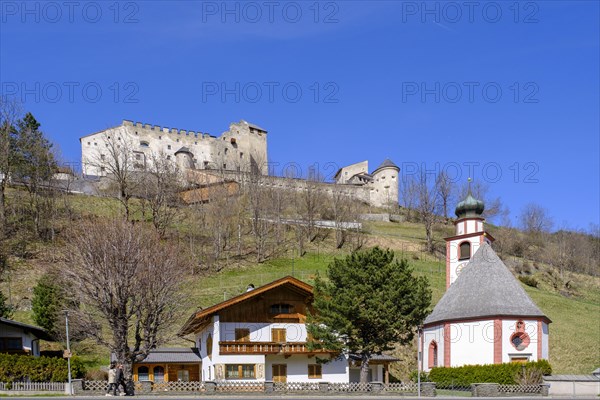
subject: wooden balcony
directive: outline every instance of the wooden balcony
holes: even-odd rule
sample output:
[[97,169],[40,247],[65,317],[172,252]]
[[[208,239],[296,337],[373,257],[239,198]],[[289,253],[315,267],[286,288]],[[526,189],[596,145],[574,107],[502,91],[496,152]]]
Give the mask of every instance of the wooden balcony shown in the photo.
[[320,350],[309,350],[306,342],[289,342],[285,343],[265,342],[252,342],[230,341],[219,341],[220,353],[222,355],[253,354],[279,354],[286,355],[303,354],[326,353],[328,351]]

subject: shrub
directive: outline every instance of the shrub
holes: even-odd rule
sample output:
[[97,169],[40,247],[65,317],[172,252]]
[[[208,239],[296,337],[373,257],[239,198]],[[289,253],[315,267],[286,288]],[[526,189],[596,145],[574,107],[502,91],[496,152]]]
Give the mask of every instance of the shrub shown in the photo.
[[[10,382],[28,380],[35,382],[65,382],[68,378],[67,360],[62,358],[40,357],[35,357],[27,355],[22,355],[0,354],[0,382]],[[77,378],[83,378],[85,371],[83,364],[77,357],[72,357],[71,362],[72,377]]]
[[475,383],[487,383],[510,384],[518,383],[515,378],[521,373],[524,366],[526,373],[530,370],[537,370],[543,375],[549,375],[552,371],[550,364],[546,359],[533,362],[529,362],[524,364],[518,363],[490,364],[491,365],[470,365],[459,367],[450,367],[446,368],[442,367],[433,368],[429,374],[429,380],[441,385],[452,385],[466,386]]
[[518,279],[523,283],[528,286],[532,287],[537,288],[539,283],[538,282],[534,277],[528,276],[519,276]]

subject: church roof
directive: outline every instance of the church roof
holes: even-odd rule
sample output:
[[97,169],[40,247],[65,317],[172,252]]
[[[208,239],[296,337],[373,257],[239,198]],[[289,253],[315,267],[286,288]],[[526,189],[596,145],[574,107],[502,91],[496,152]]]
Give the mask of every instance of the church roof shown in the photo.
[[384,168],[390,167],[398,169],[400,169],[396,164],[389,159],[385,159],[373,172],[372,174],[373,174],[377,171]]
[[434,308],[433,312],[427,318],[423,324],[428,325],[445,321],[451,321],[484,317],[508,316],[529,317],[542,317],[549,320],[528,295],[494,251],[488,243],[483,243],[470,261]]

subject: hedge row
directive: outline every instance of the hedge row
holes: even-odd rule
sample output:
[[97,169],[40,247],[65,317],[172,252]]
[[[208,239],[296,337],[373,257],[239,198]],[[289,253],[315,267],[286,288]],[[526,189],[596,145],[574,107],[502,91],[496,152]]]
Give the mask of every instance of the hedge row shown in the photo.
[[[34,382],[66,382],[68,379],[68,373],[67,360],[62,358],[40,357],[35,357],[27,355],[7,354],[0,354],[0,382],[11,382],[24,380],[28,380]],[[82,363],[76,356],[71,359],[71,369],[73,378],[82,378],[85,373],[84,367]]]
[[511,363],[484,365],[470,365],[459,367],[437,367],[432,369],[429,374],[428,380],[437,384],[450,385],[469,385],[473,383],[486,383],[513,384],[517,383],[515,380],[516,375],[521,371],[523,367],[527,370],[534,369],[541,371],[543,375],[549,375],[552,371],[550,364],[547,360],[539,360],[539,361],[524,363]]

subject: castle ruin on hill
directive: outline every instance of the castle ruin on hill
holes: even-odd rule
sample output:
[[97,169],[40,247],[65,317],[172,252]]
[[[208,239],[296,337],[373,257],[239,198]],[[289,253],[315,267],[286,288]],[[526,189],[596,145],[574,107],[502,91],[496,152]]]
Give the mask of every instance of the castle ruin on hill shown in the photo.
[[[80,137],[82,156],[82,171],[85,176],[103,177],[109,173],[110,146],[115,145],[129,153],[133,162],[130,168],[142,171],[150,165],[155,157],[163,157],[176,163],[189,179],[197,182],[199,176],[212,185],[220,183],[240,181],[248,174],[260,174],[264,176],[266,184],[288,190],[300,190],[306,187],[307,180],[269,176],[267,160],[267,130],[243,120],[237,123],[231,123],[228,130],[224,132],[218,137],[197,131],[178,129],[124,120],[121,125]],[[398,193],[399,169],[391,160],[386,160],[369,174],[368,161],[359,162],[339,169],[331,183],[315,183],[323,193],[332,194],[334,189],[352,198],[377,207],[398,204]]]

